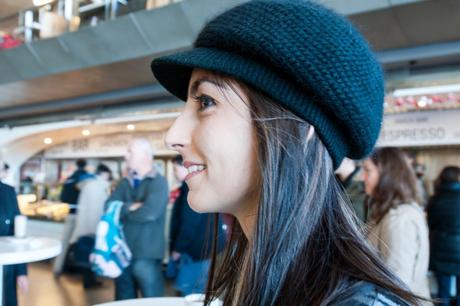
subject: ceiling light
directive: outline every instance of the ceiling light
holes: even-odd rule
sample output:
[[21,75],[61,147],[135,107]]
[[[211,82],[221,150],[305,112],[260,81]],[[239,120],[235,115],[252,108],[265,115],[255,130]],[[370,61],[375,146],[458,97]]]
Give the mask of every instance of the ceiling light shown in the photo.
[[44,137],[43,143],[48,145],[52,143],[53,142],[52,138],[48,137],[46,137],[45,139]]
[[460,92],[460,84],[452,84],[450,85],[435,86],[425,87],[414,88],[400,89],[396,90],[393,92],[393,96],[396,97],[411,96],[415,95],[438,94],[445,93]]
[[126,127],[127,129],[132,131],[133,130],[135,129],[135,125],[131,124],[128,124]]
[[52,3],[53,2],[55,1],[53,0],[33,0],[34,7],[35,6],[41,6]]
[[428,98],[425,96],[424,96],[419,100],[417,102],[417,106],[421,108],[423,108],[427,106],[428,104]]
[[90,130],[86,129],[83,129],[85,130],[81,130],[83,131],[81,132],[83,136],[89,136],[91,134]]

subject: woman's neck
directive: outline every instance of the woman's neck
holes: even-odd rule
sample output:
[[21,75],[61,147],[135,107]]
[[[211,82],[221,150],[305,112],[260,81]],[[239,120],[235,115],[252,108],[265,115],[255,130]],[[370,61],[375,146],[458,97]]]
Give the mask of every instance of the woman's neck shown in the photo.
[[238,211],[233,213],[240,225],[242,229],[244,234],[250,243],[253,236],[257,221],[257,217],[259,209],[260,196],[254,195],[248,199],[244,204],[239,207],[243,208]]
[[242,229],[244,234],[248,240],[248,241],[252,241],[252,237],[254,232],[254,228],[256,223],[256,213],[253,214],[240,216],[236,216],[237,219]]

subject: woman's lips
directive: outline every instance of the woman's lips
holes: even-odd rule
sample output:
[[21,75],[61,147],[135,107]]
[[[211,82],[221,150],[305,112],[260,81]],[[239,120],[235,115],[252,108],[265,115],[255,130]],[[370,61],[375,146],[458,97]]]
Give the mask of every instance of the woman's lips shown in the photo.
[[205,171],[203,169],[202,171],[198,171],[196,172],[190,173],[185,177],[185,181],[187,181],[193,177]]
[[193,177],[194,176],[201,173],[205,170],[206,170],[206,166],[204,164],[194,163],[196,162],[185,161],[183,164],[186,169],[187,169],[188,173],[188,174],[185,178],[186,181]]

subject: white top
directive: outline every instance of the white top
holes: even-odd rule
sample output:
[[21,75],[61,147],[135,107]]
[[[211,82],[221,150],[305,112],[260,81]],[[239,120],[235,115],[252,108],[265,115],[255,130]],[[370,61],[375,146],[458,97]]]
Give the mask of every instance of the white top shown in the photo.
[[72,243],[76,242],[80,236],[95,234],[96,232],[97,226],[104,212],[104,205],[110,193],[110,183],[97,175],[96,178],[84,180],[80,185],[80,192],[78,200],[78,204],[76,214],[76,223],[70,241]]
[[0,237],[0,265],[4,265],[26,263],[48,259],[56,256],[61,253],[62,246],[60,241],[52,238],[37,237],[17,238],[10,236]]
[[164,297],[162,298],[148,298],[136,299],[117,301],[94,305],[92,306],[154,306],[185,306],[185,298],[169,297]]
[[[430,296],[428,277],[429,253],[429,245],[428,228],[425,216],[422,208],[417,203],[409,203],[399,205],[388,212],[377,225],[371,227],[368,237],[369,242],[374,246],[381,256],[384,261],[402,281],[404,281],[413,292],[421,296],[429,298]],[[427,305],[432,305],[429,303],[424,303]]]

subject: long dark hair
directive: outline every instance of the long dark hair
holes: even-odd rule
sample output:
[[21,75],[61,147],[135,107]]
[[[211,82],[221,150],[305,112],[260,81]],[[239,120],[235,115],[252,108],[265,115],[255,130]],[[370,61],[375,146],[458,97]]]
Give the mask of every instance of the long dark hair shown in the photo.
[[370,158],[377,167],[379,172],[379,180],[370,197],[370,205],[371,213],[370,218],[372,222],[379,223],[383,217],[387,214],[390,209],[402,204],[414,202],[421,203],[418,196],[416,176],[409,162],[407,157],[403,151],[397,148],[386,147],[377,149],[373,152]]
[[359,280],[368,281],[386,289],[412,304],[417,304],[417,298],[405,289],[368,246],[353,214],[334,175],[332,161],[324,145],[312,130],[312,126],[258,91],[231,79],[216,74],[216,80],[222,88],[234,87],[237,83],[248,96],[257,144],[257,158],[260,171],[260,199],[256,224],[252,238],[248,240],[235,218],[230,241],[221,263],[217,266],[215,251],[212,257],[205,304],[218,297],[224,300],[224,305],[330,305],[346,293],[352,282]]

